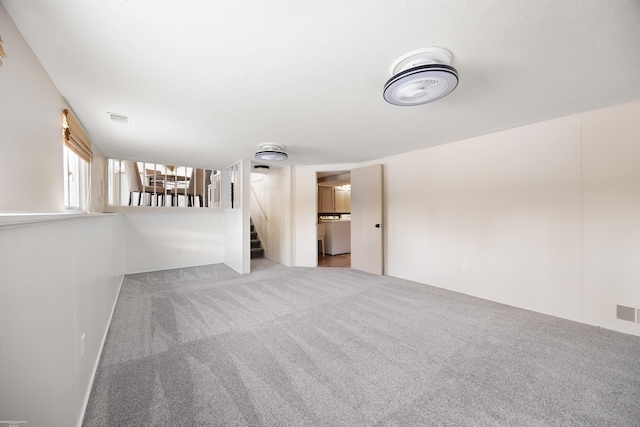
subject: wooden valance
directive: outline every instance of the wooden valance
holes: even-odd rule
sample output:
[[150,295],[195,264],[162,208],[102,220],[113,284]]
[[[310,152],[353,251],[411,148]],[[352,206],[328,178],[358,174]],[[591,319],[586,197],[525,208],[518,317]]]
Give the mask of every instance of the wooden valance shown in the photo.
[[63,114],[64,144],[86,162],[91,163],[93,159],[92,143],[86,132],[85,132],[80,123],[70,110],[64,108]]

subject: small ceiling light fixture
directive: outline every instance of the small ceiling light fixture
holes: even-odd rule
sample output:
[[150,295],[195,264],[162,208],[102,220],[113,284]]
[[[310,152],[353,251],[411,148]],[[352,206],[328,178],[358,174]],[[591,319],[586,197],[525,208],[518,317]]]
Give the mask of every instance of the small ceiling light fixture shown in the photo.
[[404,106],[420,105],[437,100],[451,93],[456,87],[458,83],[458,73],[456,69],[449,65],[452,61],[453,57],[452,53],[444,48],[436,47],[429,47],[411,51],[400,57],[391,65],[390,72],[393,77],[385,83],[383,95],[385,100],[393,105]]
[[259,145],[260,151],[255,153],[255,158],[260,160],[269,161],[280,161],[288,159],[288,155],[283,151],[286,147],[282,145],[279,145],[271,143],[264,143]]

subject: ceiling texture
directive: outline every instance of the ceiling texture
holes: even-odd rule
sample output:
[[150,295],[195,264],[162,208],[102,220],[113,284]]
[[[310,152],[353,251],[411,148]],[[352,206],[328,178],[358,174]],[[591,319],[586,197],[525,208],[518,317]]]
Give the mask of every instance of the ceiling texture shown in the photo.
[[[252,159],[260,143],[284,144],[290,159],[279,164],[357,163],[619,103],[640,99],[640,0],[549,0],[291,1],[29,0],[0,0],[62,94],[101,151],[108,157],[193,166],[222,168],[240,159]],[[432,46],[444,47],[453,53],[453,66],[459,71],[460,83],[453,93],[437,102],[411,107],[392,106],[383,100],[382,91],[394,59],[412,50]],[[130,126],[111,122],[108,112],[132,117]]]

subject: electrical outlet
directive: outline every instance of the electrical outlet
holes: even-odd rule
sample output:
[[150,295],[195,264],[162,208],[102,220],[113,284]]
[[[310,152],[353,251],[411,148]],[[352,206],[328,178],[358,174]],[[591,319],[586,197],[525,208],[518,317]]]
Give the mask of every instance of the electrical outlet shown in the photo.
[[467,262],[463,262],[462,265],[462,270],[463,272],[467,272],[468,270],[468,264]]

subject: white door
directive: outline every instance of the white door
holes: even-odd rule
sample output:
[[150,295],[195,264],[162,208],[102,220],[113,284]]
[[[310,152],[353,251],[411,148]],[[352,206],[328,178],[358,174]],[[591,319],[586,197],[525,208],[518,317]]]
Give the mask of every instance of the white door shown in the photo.
[[382,189],[382,164],[365,167],[351,170],[351,268],[379,275],[383,275],[383,239],[382,220],[383,212]]

